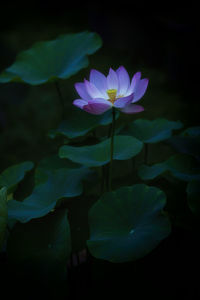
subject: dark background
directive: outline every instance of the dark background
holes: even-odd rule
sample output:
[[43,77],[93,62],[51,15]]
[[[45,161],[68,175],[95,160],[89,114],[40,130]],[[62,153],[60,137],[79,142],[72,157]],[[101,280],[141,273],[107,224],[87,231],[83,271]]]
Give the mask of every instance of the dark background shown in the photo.
[[[145,108],[145,112],[138,116],[150,119],[160,117],[172,120],[180,120],[187,126],[199,126],[199,50],[197,46],[199,41],[199,19],[197,9],[192,3],[182,4],[176,10],[174,6],[168,6],[161,9],[151,4],[141,6],[132,1],[132,7],[128,3],[121,1],[109,7],[106,3],[85,3],[72,5],[59,3],[52,5],[43,1],[36,5],[23,6],[18,3],[14,5],[5,4],[1,7],[0,30],[0,71],[9,66],[15,59],[17,53],[32,46],[37,41],[53,39],[59,34],[87,30],[98,32],[103,41],[103,47],[90,58],[90,66],[68,80],[59,82],[65,99],[66,110],[70,108],[72,102],[75,98],[74,83],[87,77],[91,68],[95,68],[106,73],[111,65],[114,69],[123,64],[131,75],[138,71],[142,71],[142,77],[149,77],[149,87],[141,103]],[[198,299],[199,293],[198,281],[199,263],[199,247],[197,241],[197,232],[192,233],[182,228],[174,228],[173,233],[169,238],[162,242],[158,248],[145,258],[135,263],[115,265],[98,261],[91,257],[92,267],[88,268],[83,265],[79,271],[79,280],[73,287],[79,298],[86,294],[95,299],[100,299],[109,295],[113,300],[119,294],[125,299],[142,299],[146,297],[154,299]],[[27,160],[37,161],[46,155],[55,152],[57,147],[47,136],[48,130],[56,127],[60,120],[60,109],[55,89],[51,83],[44,86],[32,87],[25,84],[10,83],[0,86],[0,154],[1,160],[0,171],[15,163]]]

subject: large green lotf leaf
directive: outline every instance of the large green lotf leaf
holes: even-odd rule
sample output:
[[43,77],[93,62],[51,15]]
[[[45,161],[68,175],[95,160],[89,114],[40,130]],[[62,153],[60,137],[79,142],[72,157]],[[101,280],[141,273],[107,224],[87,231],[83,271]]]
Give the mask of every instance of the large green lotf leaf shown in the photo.
[[8,190],[8,192],[9,192],[13,191],[16,186],[24,177],[26,173],[27,172],[31,170],[34,166],[34,164],[30,161],[25,161],[25,162],[15,165],[11,166],[5,170],[0,174],[0,187],[1,187],[5,186]]
[[182,153],[190,155],[194,157],[198,160],[200,161],[200,140],[199,138],[197,139],[193,137],[185,136],[172,136],[167,142],[179,152]]
[[16,61],[2,73],[0,75],[0,82],[4,83],[14,81],[25,82],[32,85],[42,84],[59,78],[64,79],[68,78],[83,68],[88,66],[88,60],[87,55],[93,54],[96,50],[100,48],[102,43],[100,37],[95,33],[85,31],[80,33],[61,35],[56,39],[51,41],[39,42],[33,45],[29,50],[23,51],[16,57]]
[[167,217],[162,211],[166,203],[166,198],[164,192],[157,188],[148,186],[143,184],[137,184],[131,187],[123,187],[115,191],[104,194],[93,206],[89,212],[90,238],[87,242],[89,250],[94,257],[114,262],[124,262],[134,260],[141,258],[153,250],[160,242],[162,240],[168,236],[170,232],[170,223]]
[[18,266],[18,268],[26,270],[28,276],[35,274],[36,278],[40,280],[50,281],[53,283],[58,280],[64,279],[65,275],[66,275],[67,261],[70,255],[71,249],[71,242],[70,229],[67,216],[67,211],[63,210],[58,210],[40,219],[33,220],[25,224],[16,224],[8,240],[7,249],[8,257],[10,261]]
[[142,164],[139,168],[138,173],[141,179],[144,180],[151,180],[155,178],[163,173],[167,171],[166,165],[162,164],[164,163],[159,163],[151,166],[143,165]]
[[180,154],[176,154],[168,159],[168,160],[151,166],[143,165],[139,168],[139,172],[138,173],[141,179],[146,180],[151,180],[155,178],[163,173],[168,171],[175,177],[181,180],[185,181],[200,180],[200,168],[192,157],[186,155]]
[[77,172],[81,166],[82,167],[80,164],[77,164],[69,160],[65,159],[61,159],[57,156],[59,155],[52,155],[46,157],[39,162],[35,171],[35,185],[39,185],[39,184],[44,182],[47,180],[48,176],[61,169],[70,170],[74,169],[78,169]]
[[80,195],[82,192],[82,180],[86,179],[92,171],[84,167],[81,167],[72,169],[64,167],[65,163],[63,161],[63,168],[58,168],[54,166],[45,169],[40,165],[36,171],[36,185],[32,193],[29,197],[25,198],[23,202],[12,200],[8,201],[8,214],[9,220],[17,220],[21,222],[27,222],[34,218],[38,218],[44,216],[50,212],[56,205],[58,200],[62,198],[69,197],[74,197]]
[[200,182],[198,181],[190,181],[187,186],[187,190],[188,204],[192,212],[198,216],[200,216]]
[[[111,123],[112,121],[112,114],[111,110],[109,110],[103,114],[101,115],[96,115],[88,114],[83,111],[79,109],[72,112],[68,117],[68,119],[62,122],[57,129],[49,131],[49,135],[52,139],[53,138],[60,135],[64,136],[70,139],[75,138],[81,136],[83,136],[90,131],[100,125],[107,125]],[[119,116],[119,112],[117,112],[116,118],[120,117]]]
[[152,120],[138,119],[131,123],[128,128],[128,133],[134,136],[140,140],[146,143],[156,143],[167,139],[171,136],[172,132],[172,130],[176,130],[182,128],[183,124],[179,121],[170,121],[166,119],[160,118],[158,119]]
[[200,138],[200,126],[193,126],[195,127],[190,127],[184,130],[181,134],[181,136],[187,136],[195,138]]
[[[59,153],[60,158],[67,158],[75,162],[80,163],[89,167],[94,167],[101,166],[107,164],[110,160],[110,138],[96,145],[88,146],[77,147],[65,145],[60,148]],[[126,160],[131,158],[135,156],[142,150],[143,144],[142,142],[130,136],[114,136],[114,152],[113,159],[118,160]]]
[[195,126],[197,127],[192,127],[188,128],[185,130],[179,135],[174,136],[170,138],[167,142],[172,146],[178,151],[181,153],[187,154],[192,156],[196,158],[196,159],[200,161],[200,126]]
[[4,186],[0,191],[0,252],[3,245],[6,229],[8,216],[7,207],[7,190]]

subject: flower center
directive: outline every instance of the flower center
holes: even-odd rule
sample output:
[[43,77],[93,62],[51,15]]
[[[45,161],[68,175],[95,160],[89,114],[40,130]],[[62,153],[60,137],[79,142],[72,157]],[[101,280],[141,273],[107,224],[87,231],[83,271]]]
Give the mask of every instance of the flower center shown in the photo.
[[108,91],[107,89],[107,93],[109,98],[108,100],[113,103],[115,102],[117,93],[117,89],[109,89]]

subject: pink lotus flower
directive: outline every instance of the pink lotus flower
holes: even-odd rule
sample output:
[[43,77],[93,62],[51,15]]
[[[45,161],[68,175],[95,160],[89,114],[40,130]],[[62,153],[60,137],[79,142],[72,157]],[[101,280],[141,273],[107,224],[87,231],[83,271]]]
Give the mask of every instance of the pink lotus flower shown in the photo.
[[130,78],[125,68],[122,66],[115,71],[111,67],[107,77],[98,71],[96,70],[91,70],[90,75],[90,80],[84,80],[84,83],[76,83],[75,87],[81,99],[74,100],[73,103],[76,106],[89,113],[97,115],[101,114],[110,109],[114,107],[125,113],[130,114],[137,113],[142,111],[145,109],[139,105],[135,105],[134,103],[140,100],[144,94],[147,88],[148,83],[148,79],[141,79],[141,75],[140,71],[135,74],[130,83]]

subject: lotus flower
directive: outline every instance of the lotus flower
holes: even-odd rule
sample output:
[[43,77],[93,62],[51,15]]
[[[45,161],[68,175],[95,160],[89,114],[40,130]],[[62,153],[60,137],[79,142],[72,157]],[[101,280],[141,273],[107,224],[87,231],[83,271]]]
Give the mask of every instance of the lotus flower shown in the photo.
[[110,109],[114,107],[127,114],[131,114],[140,112],[144,110],[142,106],[134,104],[136,102],[141,99],[145,92],[147,88],[148,83],[148,79],[141,79],[141,72],[137,72],[133,77],[131,81],[127,71],[122,65],[115,72],[111,67],[107,77],[100,72],[96,70],[91,70],[90,75],[90,79],[89,81],[85,79],[83,83],[76,83],[75,86],[76,90],[81,98],[73,101],[74,105],[91,114],[99,115]]

